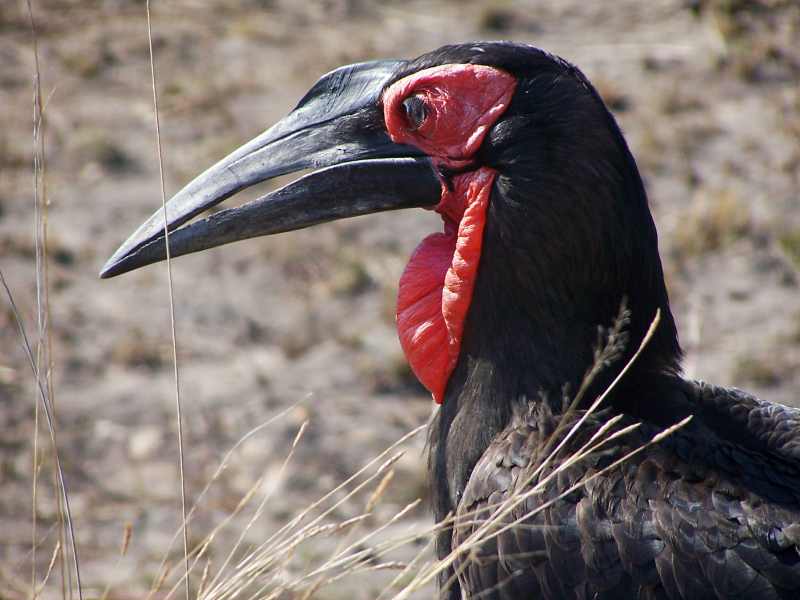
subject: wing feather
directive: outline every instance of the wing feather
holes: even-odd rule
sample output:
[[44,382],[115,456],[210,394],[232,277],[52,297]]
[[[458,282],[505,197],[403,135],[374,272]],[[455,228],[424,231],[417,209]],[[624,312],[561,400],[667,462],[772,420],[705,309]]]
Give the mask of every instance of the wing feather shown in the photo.
[[[686,383],[697,416],[689,426],[570,493],[564,493],[652,437],[660,428],[646,423],[613,446],[559,471],[556,463],[537,473],[546,441],[559,419],[540,407],[516,418],[491,444],[473,471],[457,510],[467,516],[477,510],[481,516],[454,527],[454,546],[471,534],[502,504],[518,501],[504,513],[497,526],[520,520],[518,525],[484,542],[477,553],[462,557],[456,567],[464,596],[494,599],[516,598],[717,599],[738,598],[779,599],[800,597],[800,411],[772,405],[737,390],[727,390],[700,383]],[[593,417],[571,443],[572,448],[580,447],[603,422],[602,417]],[[633,422],[626,417],[619,426]]]

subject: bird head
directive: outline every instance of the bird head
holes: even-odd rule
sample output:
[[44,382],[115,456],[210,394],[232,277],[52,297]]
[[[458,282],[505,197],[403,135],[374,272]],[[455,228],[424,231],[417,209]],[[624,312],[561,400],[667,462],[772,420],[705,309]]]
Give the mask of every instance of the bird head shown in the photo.
[[[165,215],[172,258],[247,238],[284,232],[343,218],[405,208],[433,209],[443,217],[443,231],[426,237],[412,255],[399,283],[397,322],[400,342],[413,370],[438,403],[444,401],[454,371],[467,355],[491,361],[494,368],[552,365],[552,383],[538,379],[530,385],[559,384],[576,380],[589,361],[597,324],[609,324],[625,296],[633,310],[631,335],[640,337],[658,307],[667,315],[649,353],[653,368],[677,369],[679,350],[663,281],[655,230],[636,165],[615,121],[590,83],[576,67],[533,46],[495,41],[447,46],[409,61],[385,60],[344,66],[323,76],[286,117],[191,181],[126,240],[101,269],[105,279],[165,259]],[[192,222],[192,218],[254,183],[309,168],[312,172],[252,202]]]

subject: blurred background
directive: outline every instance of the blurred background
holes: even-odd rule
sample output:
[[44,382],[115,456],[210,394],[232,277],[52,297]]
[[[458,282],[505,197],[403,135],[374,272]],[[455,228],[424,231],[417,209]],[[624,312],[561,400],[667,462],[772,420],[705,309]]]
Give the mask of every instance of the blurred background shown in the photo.
[[[402,1],[177,0],[153,2],[153,28],[167,194],[284,115],[320,75],[342,64],[378,58],[410,58],[447,43],[481,39],[509,39],[533,43],[576,63],[597,87],[624,129],[649,191],[688,376],[747,389],[766,399],[800,406],[800,4],[795,0],[620,0],[592,4],[578,0]],[[165,598],[183,554],[180,542],[170,545],[180,523],[174,387],[166,269],[161,264],[109,281],[97,280],[97,271],[115,249],[161,203],[154,129],[145,8],[141,0],[32,0],[44,103],[52,390],[62,465],[70,490],[86,597],[139,598],[155,585]],[[174,261],[173,274],[182,389],[187,494],[190,506],[211,479],[226,452],[251,429],[288,409],[285,415],[243,442],[201,502],[191,529],[191,546],[203,540],[253,486],[270,500],[244,540],[255,545],[408,431],[428,420],[434,405],[407,368],[393,329],[396,285],[408,256],[423,236],[439,227],[436,215],[418,211],[376,215],[227,247]],[[37,502],[32,501],[36,388],[10,306],[3,298],[0,315],[0,599],[31,598],[32,565],[41,583],[59,539],[59,509],[53,485],[53,457],[40,414]],[[0,264],[34,345],[38,344],[34,202],[33,80],[36,72],[27,1],[6,0],[0,4]],[[385,521],[425,492],[424,432],[410,441],[366,527]],[[318,590],[318,598],[373,599],[396,573],[359,573]],[[291,578],[339,543],[325,537],[308,540],[281,576]],[[399,536],[429,527],[432,519],[423,502],[381,534]],[[243,526],[222,532],[208,553],[214,571]],[[337,505],[329,517],[340,521],[362,513],[369,491]],[[42,597],[66,596],[58,559]],[[408,560],[427,542],[423,537],[398,551],[396,560]],[[286,470],[281,467],[303,422],[309,423]],[[262,185],[236,201],[253,198],[271,187]],[[162,583],[164,554],[172,570]],[[35,511],[37,551],[31,551]]]

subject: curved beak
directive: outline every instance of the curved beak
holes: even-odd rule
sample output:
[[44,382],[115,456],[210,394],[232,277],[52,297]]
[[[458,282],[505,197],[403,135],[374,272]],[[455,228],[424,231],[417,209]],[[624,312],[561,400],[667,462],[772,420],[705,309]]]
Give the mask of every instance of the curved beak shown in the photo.
[[[393,209],[434,206],[440,200],[441,184],[433,166],[417,148],[393,143],[385,130],[380,103],[380,92],[404,61],[375,61],[342,67],[322,77],[284,119],[201,174],[179,191],[166,205],[166,221],[169,237],[170,256],[174,257],[248,238],[299,229],[327,221]],[[164,209],[159,209],[126,240],[103,267],[99,276],[107,278],[166,259]],[[309,168],[317,170],[265,196],[236,208],[220,211],[205,219],[180,228],[195,216],[249,186],[285,174]]]

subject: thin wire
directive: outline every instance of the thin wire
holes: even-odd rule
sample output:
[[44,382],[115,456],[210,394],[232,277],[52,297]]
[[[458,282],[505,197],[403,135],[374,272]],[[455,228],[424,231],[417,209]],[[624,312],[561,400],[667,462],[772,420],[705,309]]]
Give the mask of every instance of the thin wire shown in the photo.
[[171,264],[171,258],[167,220],[165,181],[161,145],[156,73],[152,37],[150,0],[146,1],[147,25],[155,126],[163,217],[164,215],[164,226],[166,257],[166,264],[169,292],[169,306],[173,353],[174,375],[177,421],[177,428],[181,497],[182,523],[184,551],[184,567],[185,571],[184,584],[186,600],[190,597],[189,584],[188,527],[187,523],[186,492],[184,469],[184,459],[181,403],[180,396],[180,386],[174,304],[174,293]]

